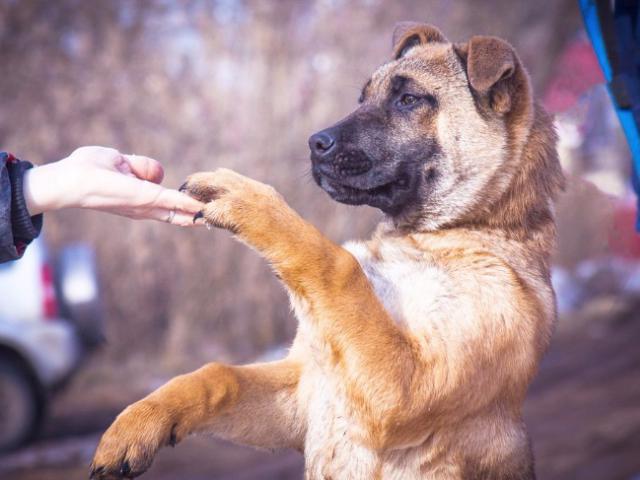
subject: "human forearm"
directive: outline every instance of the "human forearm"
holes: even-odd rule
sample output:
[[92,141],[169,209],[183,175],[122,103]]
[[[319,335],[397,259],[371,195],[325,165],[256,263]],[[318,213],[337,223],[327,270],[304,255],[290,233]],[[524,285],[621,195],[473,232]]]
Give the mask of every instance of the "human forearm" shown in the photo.
[[159,184],[163,177],[163,167],[156,161],[148,157],[122,154],[114,149],[102,147],[81,147],[64,159],[32,169],[24,175],[24,196],[27,207],[31,215],[58,209],[75,207],[93,209],[137,219],[155,219],[185,226],[193,225],[192,216],[203,207],[199,202],[175,190],[164,188]]

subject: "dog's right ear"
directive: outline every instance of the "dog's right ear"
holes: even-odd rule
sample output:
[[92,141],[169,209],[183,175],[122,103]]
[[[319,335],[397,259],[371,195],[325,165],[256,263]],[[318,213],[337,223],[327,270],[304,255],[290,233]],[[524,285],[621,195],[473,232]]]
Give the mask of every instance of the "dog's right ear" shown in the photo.
[[393,34],[393,58],[396,60],[401,58],[412,48],[418,45],[422,45],[430,43],[447,43],[447,40],[441,32],[437,28],[427,24],[414,22],[401,22],[396,24]]

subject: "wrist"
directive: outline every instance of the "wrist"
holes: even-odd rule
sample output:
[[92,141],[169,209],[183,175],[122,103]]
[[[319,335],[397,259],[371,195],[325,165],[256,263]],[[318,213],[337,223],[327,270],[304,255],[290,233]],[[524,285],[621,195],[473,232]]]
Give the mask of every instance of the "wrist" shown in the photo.
[[26,171],[23,178],[23,192],[26,205],[28,210],[31,215],[35,215],[49,211],[74,206],[68,195],[67,189],[64,182],[64,178],[61,174],[58,162],[32,168]]

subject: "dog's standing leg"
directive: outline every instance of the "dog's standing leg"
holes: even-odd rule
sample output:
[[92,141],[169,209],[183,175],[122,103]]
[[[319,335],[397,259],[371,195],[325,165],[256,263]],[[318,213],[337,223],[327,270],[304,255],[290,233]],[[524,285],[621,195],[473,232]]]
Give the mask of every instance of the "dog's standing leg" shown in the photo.
[[229,366],[215,363],[209,364],[192,373],[176,377],[145,398],[131,405],[121,413],[101,439],[91,467],[92,478],[101,479],[133,478],[148,469],[157,450],[163,446],[174,445],[189,434],[205,432],[244,444],[271,448],[284,447],[302,448],[305,434],[304,423],[299,417],[296,395],[301,366],[294,359],[286,359],[278,362],[241,366]]

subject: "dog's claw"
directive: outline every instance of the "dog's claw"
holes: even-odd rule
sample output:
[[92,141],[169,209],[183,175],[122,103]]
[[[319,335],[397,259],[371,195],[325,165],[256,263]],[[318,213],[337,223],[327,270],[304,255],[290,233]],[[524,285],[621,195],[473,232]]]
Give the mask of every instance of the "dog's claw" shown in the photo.
[[97,467],[93,467],[90,469],[90,473],[89,480],[93,480],[98,478],[95,476],[101,474],[104,470],[104,466],[101,466]]
[[193,218],[193,223],[195,223],[198,219],[203,218],[204,218],[204,215],[202,211],[200,211],[196,213]]
[[170,446],[174,448],[177,443],[177,438],[176,434],[174,430],[175,428],[175,424],[170,434],[169,443]]
[[120,475],[127,477],[131,472],[131,468],[129,462],[126,460],[125,460],[122,465],[120,469]]

